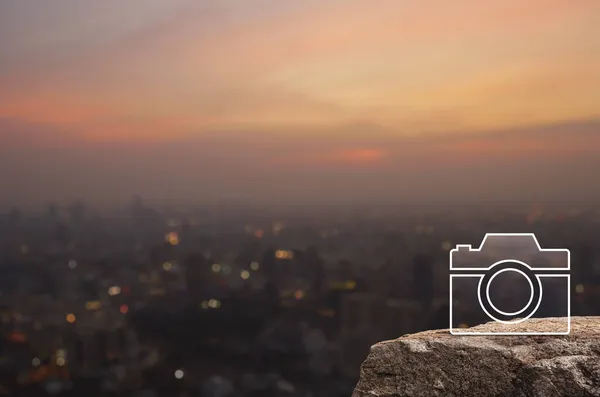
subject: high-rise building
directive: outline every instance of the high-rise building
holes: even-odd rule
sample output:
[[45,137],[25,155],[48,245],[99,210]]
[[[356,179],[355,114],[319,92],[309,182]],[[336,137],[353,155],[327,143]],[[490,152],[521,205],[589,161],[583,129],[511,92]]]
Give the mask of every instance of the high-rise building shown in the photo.
[[72,223],[79,225],[85,220],[86,214],[86,207],[83,201],[78,200],[72,203],[68,208],[69,218]]
[[312,288],[315,293],[320,294],[324,292],[325,280],[324,263],[316,248],[317,247],[309,247],[304,253],[302,263],[299,264],[300,268],[304,268],[308,271],[307,278],[311,279]]
[[413,259],[413,278],[414,298],[424,307],[429,307],[431,304],[434,297],[434,288],[433,259],[430,255],[422,254],[418,254]]
[[208,283],[210,282],[213,276],[211,272],[211,265],[207,259],[200,253],[194,253],[187,256],[184,262],[185,274],[188,292],[193,299],[203,299],[203,291]]

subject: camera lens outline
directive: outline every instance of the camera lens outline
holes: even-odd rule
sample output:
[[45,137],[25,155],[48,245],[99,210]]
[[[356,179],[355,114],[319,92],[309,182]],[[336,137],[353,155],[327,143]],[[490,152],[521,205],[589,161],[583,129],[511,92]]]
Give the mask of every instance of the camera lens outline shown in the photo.
[[[487,283],[486,290],[486,295],[487,301],[492,308],[497,312],[503,315],[508,316],[515,316],[520,314],[526,311],[530,307],[534,297],[534,289],[533,284],[530,278],[521,270],[510,267],[511,268],[504,268],[498,271],[493,272]],[[522,309],[514,312],[506,312],[499,309],[494,305],[491,299],[490,294],[490,289],[493,279],[504,272],[513,272],[518,273],[524,276],[528,282],[530,287],[530,296],[529,300]]]
[[[542,296],[542,284],[540,279],[526,263],[516,260],[505,260],[494,263],[481,278],[478,287],[478,298],[481,307],[488,316],[495,321],[506,324],[517,324],[526,320],[535,314],[541,304]],[[529,282],[531,292],[529,302],[520,310],[516,312],[504,312],[498,309],[493,305],[489,296],[489,290],[492,280],[498,275],[507,271],[513,271],[523,275]],[[517,320],[511,320],[511,316],[522,314],[527,313],[524,317]],[[485,295],[483,291],[482,285],[485,285]],[[533,282],[534,278],[537,282]]]

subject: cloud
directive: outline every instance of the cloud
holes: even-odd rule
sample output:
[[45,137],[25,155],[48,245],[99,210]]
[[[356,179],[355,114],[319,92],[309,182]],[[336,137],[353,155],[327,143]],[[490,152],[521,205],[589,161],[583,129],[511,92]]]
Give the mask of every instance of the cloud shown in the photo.
[[457,131],[433,135],[398,135],[369,124],[346,125],[335,128],[309,129],[311,140],[297,126],[295,133],[290,135],[266,131],[237,130],[207,132],[201,136],[188,136],[169,141],[89,142],[73,137],[69,139],[52,128],[4,119],[0,124],[2,147],[0,159],[0,183],[4,188],[4,203],[44,201],[50,199],[63,200],[82,197],[94,202],[112,202],[126,199],[135,192],[159,200],[197,200],[226,195],[238,195],[265,200],[277,198],[286,201],[298,199],[314,200],[347,197],[374,200],[386,198],[426,199],[446,197],[453,200],[478,197],[482,200],[526,198],[593,198],[600,194],[594,181],[600,168],[600,121],[568,123],[517,130],[465,133]]
[[384,150],[372,148],[365,148],[344,149],[328,148],[310,152],[299,153],[283,156],[275,156],[271,161],[272,165],[278,167],[310,166],[313,167],[325,167],[333,165],[341,165],[351,168],[354,166],[362,167],[372,165],[379,165],[386,158],[387,154]]
[[[17,119],[5,118],[0,117],[0,153],[5,156],[10,153],[18,154],[22,150],[28,151],[37,148],[62,147],[82,143],[78,135],[59,129],[51,125],[32,123]],[[26,163],[26,158],[19,159],[17,155],[13,160],[18,163]]]

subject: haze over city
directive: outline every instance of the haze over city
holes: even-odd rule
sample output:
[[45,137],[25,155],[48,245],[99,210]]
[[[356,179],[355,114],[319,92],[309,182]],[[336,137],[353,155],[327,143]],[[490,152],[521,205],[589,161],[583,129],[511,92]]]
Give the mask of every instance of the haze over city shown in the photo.
[[26,205],[80,198],[95,204],[122,202],[134,194],[160,201],[187,201],[226,197],[274,201],[367,200],[593,200],[600,197],[597,175],[600,163],[600,3],[594,0],[571,2],[551,0],[475,2],[415,1],[232,0],[226,1],[168,0],[54,0],[51,5],[32,0],[7,0],[0,3],[0,181],[2,188],[1,205]]

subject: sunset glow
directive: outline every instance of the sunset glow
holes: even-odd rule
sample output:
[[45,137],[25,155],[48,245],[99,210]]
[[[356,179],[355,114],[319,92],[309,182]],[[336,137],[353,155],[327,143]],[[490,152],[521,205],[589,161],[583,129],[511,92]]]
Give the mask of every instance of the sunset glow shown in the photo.
[[[134,136],[138,139],[156,135],[202,134],[203,130],[246,126],[343,124],[355,120],[370,120],[403,131],[417,123],[423,132],[444,130],[451,121],[465,129],[490,129],[598,117],[600,98],[599,82],[600,8],[597,1],[566,2],[551,0],[452,3],[436,1],[405,3],[387,0],[376,5],[365,1],[344,1],[308,2],[304,7],[285,0],[273,11],[261,10],[261,1],[213,3],[209,2],[189,2],[133,1],[121,11],[121,2],[110,1],[95,17],[96,29],[82,27],[56,16],[40,26],[33,25],[33,13],[15,5],[13,17],[30,26],[30,32],[14,38],[2,60],[10,66],[0,77],[4,89],[0,103],[0,116],[56,126],[86,136],[109,138]],[[77,13],[65,0],[57,2],[56,12]],[[149,16],[140,27],[132,23],[139,14]],[[116,23],[121,36],[115,38],[107,28]],[[43,29],[52,29],[53,35],[46,38]]]
[[[38,0],[8,1],[0,5],[0,132],[4,148],[68,148],[101,154],[81,156],[79,167],[104,168],[90,165],[113,155],[109,168],[132,171],[154,160],[158,150],[171,152],[173,169],[157,171],[172,178],[181,166],[203,169],[222,160],[221,172],[239,175],[236,169],[265,171],[277,166],[302,172],[307,166],[334,168],[343,165],[391,168],[415,159],[436,157],[436,164],[443,165],[442,153],[454,165],[453,155],[469,160],[492,156],[575,157],[596,151],[600,96],[600,2],[593,0],[474,1],[451,2],[439,0],[418,1],[312,0],[300,1],[234,0],[127,0],[57,0],[43,12]],[[546,130],[571,128],[585,124],[583,135],[547,134]],[[53,176],[68,166],[52,160]],[[190,150],[189,155],[173,154],[176,146]],[[5,168],[25,167],[5,158]],[[123,191],[133,183],[122,181]]]

